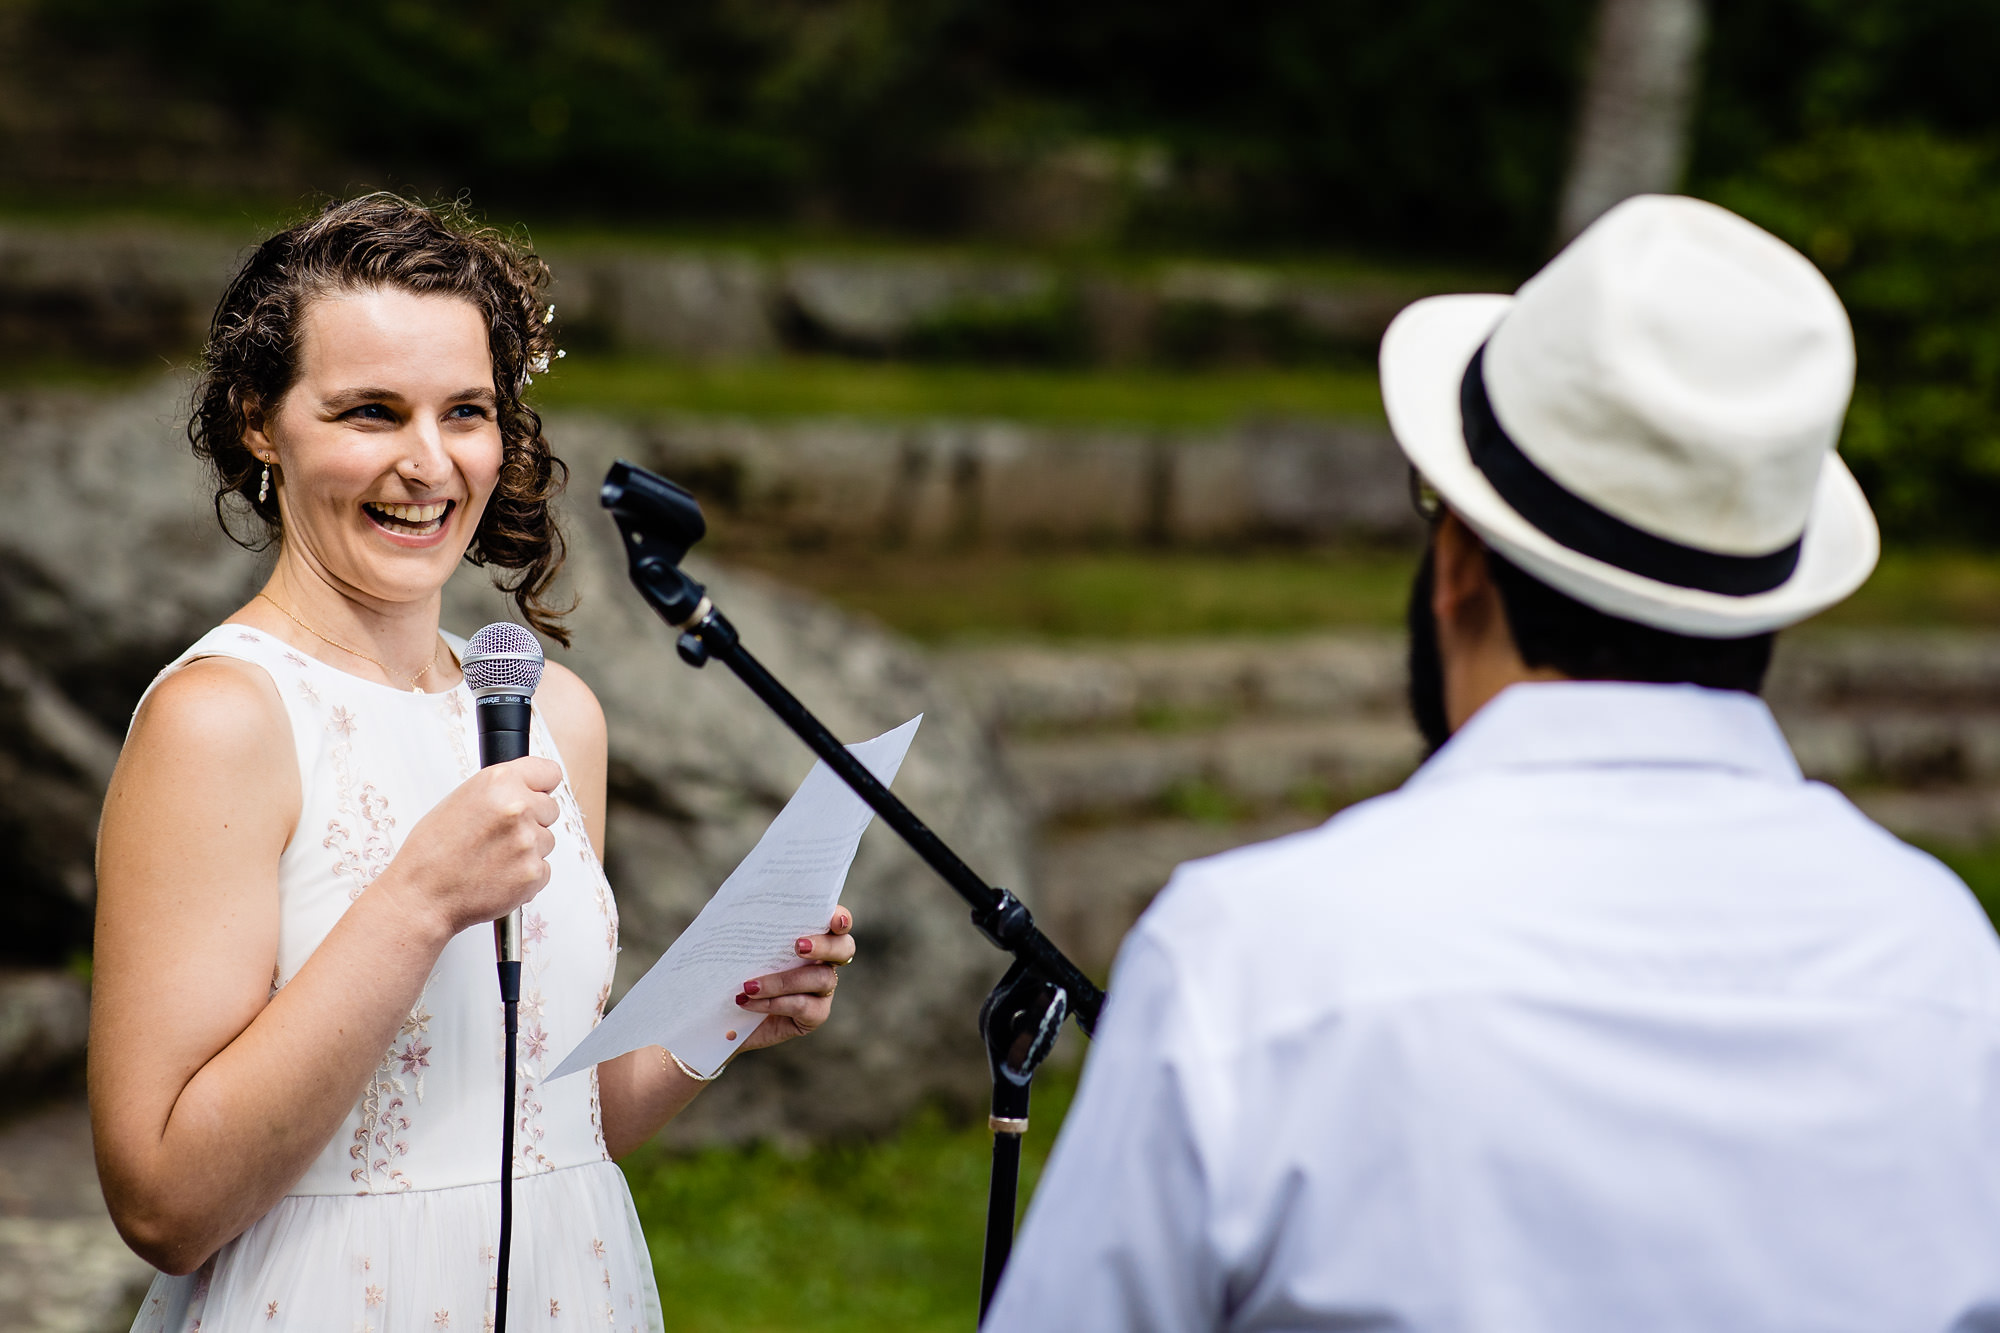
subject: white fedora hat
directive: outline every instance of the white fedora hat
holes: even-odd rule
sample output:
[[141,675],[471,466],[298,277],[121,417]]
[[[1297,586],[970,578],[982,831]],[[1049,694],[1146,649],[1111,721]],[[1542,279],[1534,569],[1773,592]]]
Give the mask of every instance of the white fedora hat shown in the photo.
[[1852,332],[1840,302],[1822,275],[1794,249],[1725,209],[1684,197],[1640,196],[1610,209],[1513,295],[1458,295],[1423,299],[1401,312],[1382,339],[1381,386],[1392,430],[1410,462],[1484,542],[1536,578],[1608,614],[1685,634],[1726,639],[1767,631],[1804,619],[1846,597],[1868,577],[1879,554],[1879,534],[1867,501],[1834,450],[1855,378]]

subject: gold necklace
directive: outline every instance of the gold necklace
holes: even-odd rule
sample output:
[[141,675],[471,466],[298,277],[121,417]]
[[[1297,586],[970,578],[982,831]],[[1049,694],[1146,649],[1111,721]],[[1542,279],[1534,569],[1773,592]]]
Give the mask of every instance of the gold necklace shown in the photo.
[[426,693],[418,682],[434,668],[437,652],[435,642],[430,660],[414,675],[398,671],[379,659],[330,637],[306,622],[266,593],[260,591],[256,596],[269,602],[289,619],[313,636],[337,649],[370,662],[389,675],[402,677],[410,682],[412,692],[418,694]]

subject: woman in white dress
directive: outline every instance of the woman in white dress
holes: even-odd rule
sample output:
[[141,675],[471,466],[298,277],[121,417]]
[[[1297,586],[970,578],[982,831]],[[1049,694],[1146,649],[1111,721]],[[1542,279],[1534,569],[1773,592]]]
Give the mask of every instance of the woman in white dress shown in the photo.
[[[134,1329],[213,1333],[276,1327],[396,1333],[493,1327],[503,1041],[489,921],[526,905],[513,1246],[510,1325],[658,1330],[663,1322],[643,1239],[615,1157],[649,1139],[701,1086],[666,1050],[650,1047],[550,1084],[542,1078],[603,1013],[616,949],[616,913],[600,866],[606,798],[606,722],[588,687],[558,664],[542,677],[530,757],[480,770],[472,703],[439,620],[442,588],[463,559],[501,569],[526,622],[562,640],[546,596],[563,554],[548,508],[564,473],[520,393],[555,354],[542,264],[511,240],[388,195],[344,202],[260,246],[225,295],[215,317],[189,437],[216,474],[218,513],[246,508],[277,542],[276,565],[263,591],[164,670],[137,712],[103,813],[89,1077],[99,1170],[114,1219],[133,1249],[160,1269]],[[743,984],[749,1050],[808,1032],[827,1018],[837,971],[855,953],[844,908],[823,934],[799,941],[800,967]]]

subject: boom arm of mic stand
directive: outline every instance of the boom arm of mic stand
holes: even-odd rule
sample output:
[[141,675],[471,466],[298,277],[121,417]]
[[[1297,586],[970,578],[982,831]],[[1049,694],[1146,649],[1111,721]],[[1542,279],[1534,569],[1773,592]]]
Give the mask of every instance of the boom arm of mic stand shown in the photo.
[[703,596],[693,619],[684,626],[683,657],[690,656],[684,638],[696,639],[706,657],[724,663],[972,907],[972,921],[989,941],[1068,992],[1070,1010],[1086,1033],[1093,1033],[1105,994],[1035,926],[1028,908],[1011,892],[987,884],[873,774],[745,648],[732,624]]
[[723,662],[971,906],[973,922],[989,941],[1067,992],[1069,1009],[1087,1035],[1094,1032],[1105,994],[1035,926],[1028,910],[1011,892],[987,884],[877,778],[743,646],[735,629],[679,566],[688,549],[706,533],[706,523],[692,496],[670,481],[621,460],[608,472],[599,497],[615,518],[625,542],[630,578],[644,599],[667,624],[680,631],[679,654],[696,668],[712,658]]

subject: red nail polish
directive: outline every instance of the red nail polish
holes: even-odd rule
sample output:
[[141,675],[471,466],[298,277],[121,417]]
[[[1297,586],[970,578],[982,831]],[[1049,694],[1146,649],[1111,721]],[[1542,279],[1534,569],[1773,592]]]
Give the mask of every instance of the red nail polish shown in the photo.
[[811,938],[802,938],[796,940],[795,947],[796,951],[801,955],[810,955],[813,946]]
[[748,1002],[748,995],[740,994],[734,999],[738,1006],[745,1006]]
[[755,996],[761,991],[760,982],[753,980],[744,983],[742,988],[743,992],[746,996]]

